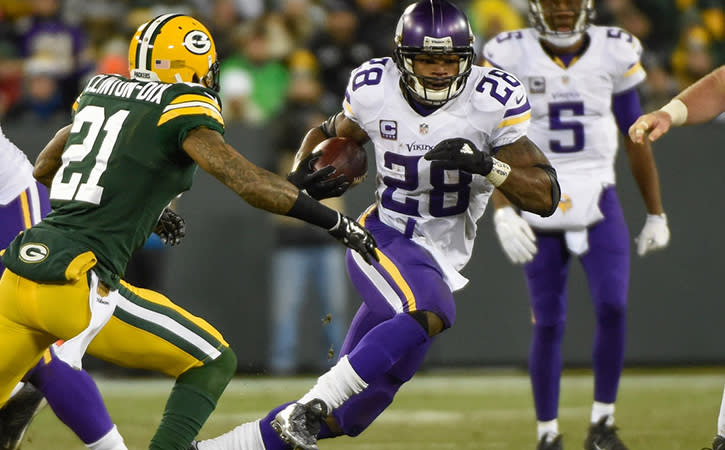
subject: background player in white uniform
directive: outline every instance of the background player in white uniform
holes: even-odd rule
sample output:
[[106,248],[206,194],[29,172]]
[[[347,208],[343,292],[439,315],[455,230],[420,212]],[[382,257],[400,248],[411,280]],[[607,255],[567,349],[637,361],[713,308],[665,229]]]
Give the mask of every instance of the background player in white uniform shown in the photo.
[[[519,207],[545,216],[554,212],[560,195],[555,172],[539,149],[525,136],[531,110],[522,83],[505,71],[473,66],[472,36],[467,18],[456,6],[444,0],[423,0],[408,7],[397,25],[395,58],[372,59],[352,72],[343,104],[344,110],[308,132],[297,155],[299,163],[292,179],[309,171],[310,152],[316,144],[331,136],[348,136],[361,143],[373,141],[377,173],[376,203],[363,214],[361,221],[376,239],[380,261],[369,265],[348,251],[348,273],[363,301],[349,329],[336,366],[319,378],[315,386],[297,402],[276,407],[264,419],[243,425],[221,437],[198,443],[198,449],[262,449],[317,448],[316,439],[342,435],[357,436],[391,403],[397,390],[417,372],[434,337],[454,324],[456,309],[453,293],[468,282],[459,272],[470,258],[478,220],[482,214],[495,185]],[[501,296],[498,288],[490,285],[491,296]]]
[[[19,448],[30,421],[43,405],[44,395],[58,417],[75,432],[87,446],[93,445],[93,450],[126,450],[123,440],[110,418],[96,385],[85,371],[74,369],[55,354],[58,348],[54,345],[25,377],[25,383],[20,383],[16,388],[12,398],[0,409],[0,450],[14,450]],[[0,200],[0,251],[5,248],[17,234],[37,223],[51,210],[47,188],[33,178],[33,167],[24,153],[5,136],[0,128]],[[0,261],[0,275],[5,268]],[[75,401],[69,402],[69,397]]]
[[[721,66],[681,92],[671,101],[660,109],[640,116],[634,124],[629,128],[629,136],[634,142],[643,143],[646,135],[649,141],[655,141],[669,131],[670,127],[691,124],[704,123],[725,112],[725,66]],[[712,444],[712,450],[725,450],[725,393],[724,391],[717,424],[717,432]]]
[[566,282],[571,255],[578,257],[586,273],[596,316],[593,356],[594,394],[590,429],[584,445],[586,449],[625,449],[614,428],[614,406],[624,359],[627,293],[629,278],[629,234],[616,193],[614,164],[618,145],[617,127],[625,137],[624,142],[632,172],[641,192],[647,212],[645,225],[637,239],[637,252],[640,256],[668,245],[669,232],[662,204],[656,167],[649,144],[636,144],[626,137],[627,130],[642,111],[635,87],[647,76],[640,64],[641,46],[637,39],[619,28],[588,26],[593,13],[593,0],[529,0],[534,27],[500,34],[486,44],[483,51],[487,64],[512,72],[524,83],[533,110],[529,137],[541,148],[558,172],[562,195],[558,209],[551,217],[543,218],[524,212],[520,215],[500,192],[494,194],[496,232],[507,256],[515,263],[524,263],[534,321],[529,367],[536,410],[539,449],[560,449],[562,445],[557,422],[560,381],[562,363],[561,346],[566,320]]

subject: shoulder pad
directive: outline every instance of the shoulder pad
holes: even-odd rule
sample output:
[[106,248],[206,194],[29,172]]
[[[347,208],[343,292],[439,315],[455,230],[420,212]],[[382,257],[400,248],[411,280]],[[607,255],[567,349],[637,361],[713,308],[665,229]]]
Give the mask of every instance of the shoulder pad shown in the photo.
[[495,67],[507,67],[513,62],[519,59],[522,51],[521,42],[524,37],[525,30],[514,30],[500,33],[495,37],[485,43],[482,54],[485,60],[491,65]]
[[524,134],[530,121],[531,109],[524,84],[509,72],[496,68],[481,67],[476,71],[475,90],[472,94],[472,105],[468,120],[475,128],[483,130],[491,135],[492,141],[500,145],[511,142]]
[[[642,46],[638,38],[626,31],[618,27],[591,27],[593,29],[592,39],[599,39],[603,41],[602,46],[602,54],[598,56],[604,60],[612,62],[608,65],[615,80],[615,93],[630,88],[643,80],[647,76],[640,62],[642,51]],[[622,80],[618,83],[616,80]]]
[[217,93],[210,89],[198,84],[188,83],[176,83],[171,85],[163,94],[163,100],[162,104],[166,105],[160,117],[157,125],[161,125],[166,122],[176,117],[182,116],[205,115],[217,122],[223,127],[224,123],[223,117],[221,113],[221,102]]
[[352,71],[348,83],[345,93],[345,98],[343,102],[343,106],[346,114],[351,117],[359,117],[359,115],[372,110],[376,110],[382,107],[386,92],[386,86],[390,81],[390,77],[397,76],[397,69],[391,58],[385,58],[373,59],[364,63]]

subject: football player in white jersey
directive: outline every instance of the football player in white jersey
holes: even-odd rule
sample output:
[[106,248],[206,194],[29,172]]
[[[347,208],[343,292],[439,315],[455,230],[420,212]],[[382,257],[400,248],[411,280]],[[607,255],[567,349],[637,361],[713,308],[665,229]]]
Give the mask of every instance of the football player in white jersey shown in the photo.
[[[705,76],[674,97],[669,103],[658,110],[640,116],[634,124],[629,128],[629,135],[632,140],[639,143],[645,142],[645,135],[649,141],[655,141],[668,132],[671,127],[684,125],[704,123],[725,112],[725,64]],[[712,443],[712,450],[725,450],[725,393],[724,391],[717,423],[717,433]]]
[[628,138],[627,130],[642,111],[635,87],[647,77],[640,63],[641,46],[636,38],[619,28],[589,25],[593,12],[593,0],[528,0],[533,27],[500,34],[484,45],[485,64],[511,72],[524,84],[532,108],[529,138],[541,148],[556,169],[561,183],[561,201],[555,213],[548,219],[520,211],[499,190],[493,194],[495,228],[505,253],[513,263],[524,264],[534,322],[529,367],[537,418],[538,449],[562,449],[557,420],[562,357],[561,348],[567,312],[566,282],[571,258],[577,256],[585,270],[596,316],[593,353],[594,395],[589,432],[584,445],[587,450],[626,449],[614,428],[614,407],[624,360],[627,294],[629,278],[629,235],[615,188],[615,160],[618,144],[617,128],[622,134],[632,173],[639,187],[647,211],[645,225],[637,238],[637,252],[640,256],[667,246],[670,234],[662,204],[656,166],[649,143],[635,143]]
[[[87,372],[73,368],[58,356],[58,347],[54,344],[38,363],[24,378],[25,382],[18,385],[9,401],[0,408],[0,450],[14,450],[20,447],[23,437],[35,414],[43,407],[45,398],[59,418],[74,431],[86,445],[94,445],[93,450],[127,450],[123,440],[111,419],[98,389]],[[33,166],[22,151],[6,137],[0,128],[0,250],[5,249],[17,234],[37,223],[51,210],[47,188],[33,178]],[[0,275],[5,268],[0,261]]]
[[[362,216],[361,221],[376,239],[380,261],[369,265],[352,253],[347,253],[348,273],[363,302],[353,320],[335,366],[319,378],[315,386],[299,400],[274,408],[264,419],[246,424],[217,438],[196,443],[198,449],[317,449],[317,439],[359,435],[392,401],[396,392],[419,368],[435,336],[453,325],[457,313],[453,293],[468,282],[459,272],[470,258],[478,221],[495,186],[519,208],[545,216],[553,213],[560,197],[556,173],[542,152],[525,136],[531,112],[523,83],[506,71],[473,66],[473,37],[466,15],[446,0],[423,0],[408,7],[397,24],[395,57],[369,60],[351,73],[341,112],[307,134],[297,155],[298,163],[290,179],[319,196],[327,195],[306,182],[315,145],[331,136],[343,136],[374,144],[376,171],[376,202]],[[499,289],[493,288],[490,295],[500,295]]]

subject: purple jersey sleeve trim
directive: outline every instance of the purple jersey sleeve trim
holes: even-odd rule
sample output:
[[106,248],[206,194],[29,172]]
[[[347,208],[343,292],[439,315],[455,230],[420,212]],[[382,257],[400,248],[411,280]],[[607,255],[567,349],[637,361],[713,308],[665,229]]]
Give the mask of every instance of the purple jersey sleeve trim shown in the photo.
[[626,91],[613,95],[612,100],[612,110],[614,114],[617,125],[621,133],[626,136],[630,127],[642,113],[639,95],[636,89],[633,88]]
[[504,117],[508,117],[521,114],[531,109],[528,100],[527,100],[524,105],[511,109],[507,110],[505,114],[504,113]]

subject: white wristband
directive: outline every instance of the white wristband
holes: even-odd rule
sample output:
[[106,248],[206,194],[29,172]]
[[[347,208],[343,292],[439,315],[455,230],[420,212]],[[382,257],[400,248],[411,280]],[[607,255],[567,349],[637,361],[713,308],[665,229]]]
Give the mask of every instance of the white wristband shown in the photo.
[[491,171],[485,177],[488,181],[496,187],[500,186],[506,179],[511,171],[511,167],[507,164],[492,157],[493,165]]
[[687,119],[688,115],[688,109],[686,105],[679,99],[676,98],[672,100],[666,105],[659,109],[665,112],[670,115],[671,119],[671,126],[679,126],[685,123]]

